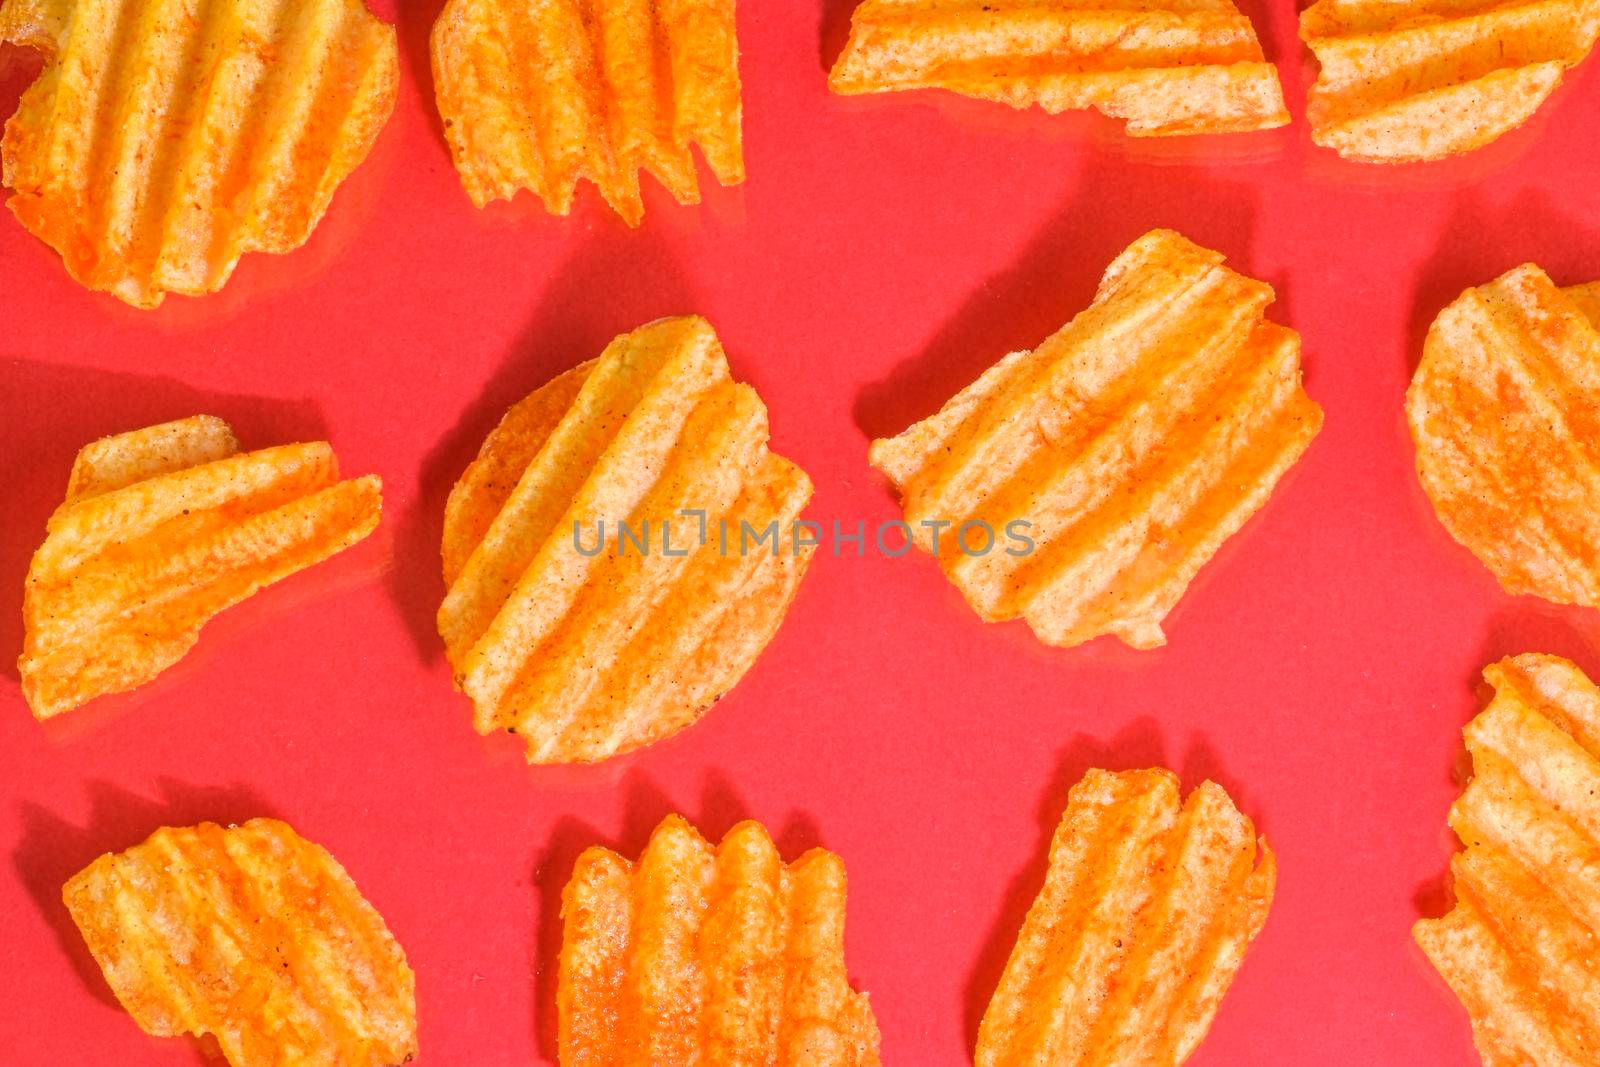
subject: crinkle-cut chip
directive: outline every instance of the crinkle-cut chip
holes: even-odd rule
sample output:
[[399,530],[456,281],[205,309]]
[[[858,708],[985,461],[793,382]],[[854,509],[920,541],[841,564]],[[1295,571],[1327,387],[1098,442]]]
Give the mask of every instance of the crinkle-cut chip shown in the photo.
[[233,1067],[292,1064],[307,1067],[390,1067],[412,1061],[417,1051],[414,980],[403,950],[333,856],[280,821],[260,818],[225,829],[209,822],[186,828],[163,828],[125,852],[102,855],[67,882],[62,891],[67,908],[116,997],[143,1030],[154,1036],[211,1035]]
[[1456,903],[1444,917],[1417,921],[1412,933],[1469,1014],[1475,1044],[1485,1064],[1578,1065],[1600,1061],[1600,780],[1600,690],[1571,662],[1551,655],[1525,654],[1503,659],[1483,672],[1495,691],[1492,701],[1464,730],[1474,776],[1450,810],[1449,823],[1466,848],[1451,861]]
[[25,642],[19,663],[23,692],[36,717],[46,719],[101,695],[128,690],[148,681],[185,655],[211,617],[269,584],[320,561],[364,538],[378,525],[382,485],[375,475],[339,482],[336,458],[327,442],[293,444],[240,454],[232,429],[219,418],[198,416],[102,439],[83,448],[74,464],[66,500],[49,519],[46,540],[32,558],[24,599]]
[[1008,1067],[1046,1063],[1084,1067],[1169,1067],[1183,1062],[1201,1042],[1245,954],[1266,921],[1275,886],[1275,857],[1220,786],[1205,781],[1181,805],[1177,777],[1165,769],[1112,772],[1092,768],[1070,791],[1068,805],[1052,841],[1045,882],[1026,919],[978,1032],[976,1067]]
[[935,87],[1020,108],[1038,105],[1051,114],[1088,107],[1125,122],[1128,135],[1143,136],[1241,132],[1282,126],[1289,122],[1277,73],[1264,57],[1255,29],[1230,0],[936,0],[866,0],[854,10],[849,40],[830,73],[830,88],[841,95]]
[[659,740],[691,724],[739,680],[776,630],[810,561],[813,539],[795,523],[812,490],[808,479],[794,464],[768,451],[766,410],[752,388],[732,382],[726,359],[709,322],[693,316],[659,320],[615,339],[600,356],[553,379],[511,410],[454,487],[446,508],[442,555],[448,592],[436,618],[459,687],[472,698],[477,730],[509,729],[525,738],[529,762],[597,761]]
[[895,483],[917,546],[936,556],[947,575],[985,622],[1023,618],[1042,642],[1064,648],[1108,633],[1141,650],[1164,643],[1161,623],[1204,562],[1256,511],[1320,429],[1322,414],[1300,385],[1299,334],[1262,319],[1273,289],[1222,266],[1223,257],[1170,231],[1155,230],[1136,241],[1109,266],[1092,305],[1036,349],[1007,355],[932,416],[899,435],[871,443],[871,463]]
[[1490,283],[1466,291],[1433,321],[1406,402],[1419,479],[1447,531],[1489,568],[1507,592],[1532,594],[1554,602],[1600,607],[1600,338],[1596,286],[1559,290],[1543,271],[1531,264],[1516,268]]
[[0,41],[36,47],[49,56],[44,72],[24,93],[0,145],[5,184],[15,190],[7,204],[27,229],[58,251],[74,280],[139,307],[157,306],[167,291],[196,296],[221,288],[244,252],[288,252],[306,242],[339,183],[363,160],[394,106],[398,64],[395,32],[352,0],[6,0],[0,10]]
[[1321,64],[1320,74],[1309,94],[1307,113],[1315,142],[1355,161],[1398,163],[1436,160],[1478,149],[1523,123],[1559,85],[1564,71],[1582,61],[1600,33],[1600,7],[1586,0],[1319,0],[1301,12],[1300,35]]
[[636,864],[607,849],[593,846],[580,856],[563,894],[564,935],[558,977],[559,1061],[563,1067],[609,1067],[618,1063],[815,1065],[873,1067],[879,1063],[879,1032],[866,994],[851,989],[844,961],[845,869],[838,855],[816,848],[786,866],[765,829],[751,820],[735,826],[715,849],[680,816],[664,819]]
[[697,145],[718,182],[729,186],[743,182],[742,110],[734,0],[533,0],[521,4],[492,0],[449,0],[433,26],[431,52],[437,104],[462,184],[477,208],[526,188],[540,198],[551,213],[568,215],[579,178],[593,182],[604,199],[631,227],[644,217],[638,172],[648,171],[682,204],[699,203],[699,191],[690,145]]

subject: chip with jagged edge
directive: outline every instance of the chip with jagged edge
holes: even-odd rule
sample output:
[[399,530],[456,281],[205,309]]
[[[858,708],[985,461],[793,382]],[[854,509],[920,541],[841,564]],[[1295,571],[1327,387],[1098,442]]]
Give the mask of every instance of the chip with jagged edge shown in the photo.
[[436,618],[458,685],[474,703],[474,724],[481,733],[504,728],[523,736],[529,762],[594,762],[656,741],[685,728],[737,683],[777,630],[813,553],[815,541],[796,522],[812,490],[805,472],[767,449],[767,411],[752,387],[732,381],[725,355],[709,323],[697,315],[659,320],[616,338],[597,359],[561,374],[510,410],[454,488],[447,503],[442,552],[447,593]]
[[830,73],[829,84],[835,93],[852,94],[935,87],[1020,108],[1038,105],[1051,114],[1089,107],[1126,122],[1126,133],[1141,136],[1242,132],[1284,126],[1289,120],[1276,70],[1264,57],[1255,29],[1229,0],[1165,0],[1129,5],[1096,4],[1090,0],[865,0],[854,11],[848,41]]
[[1536,265],[1525,264],[1487,284],[1469,289],[1440,313],[1431,326],[1405,402],[1420,480],[1437,516],[1452,536],[1488,567],[1508,593],[1536,595],[1554,602],[1600,607],[1600,316],[1600,283],[1561,289]]
[[606,848],[592,847],[579,857],[562,899],[564,930],[558,977],[558,1042],[561,1067],[608,1067],[617,1063],[706,1064],[826,1064],[830,1067],[877,1067],[880,1035],[867,996],[850,988],[844,955],[846,873],[840,857],[819,847],[786,865],[763,826],[750,820],[733,827],[715,849],[681,816],[665,818],[636,863]]
[[46,539],[30,563],[24,599],[25,638],[19,666],[24,696],[37,718],[46,719],[102,695],[124,691],[149,681],[187,653],[210,618],[265,586],[330,557],[370,534],[381,513],[381,482],[375,475],[340,481],[336,458],[327,442],[300,443],[241,453],[233,430],[219,418],[197,416],[97,440],[80,451],[70,476],[67,498],[48,520]]
[[399,74],[395,31],[353,0],[6,0],[0,10],[0,41],[35,47],[48,55],[45,71],[24,93],[0,144],[5,183],[14,190],[7,204],[26,228],[61,254],[67,270],[79,283],[145,309],[158,305],[167,291],[194,296],[219,290],[246,252],[284,253],[303,245],[327,208],[334,190],[365,157],[392,110]]
[[294,1064],[306,1067],[394,1067],[414,1059],[417,1049],[414,977],[402,948],[333,856],[280,821],[262,818],[225,829],[214,824],[159,829],[140,845],[96,859],[64,885],[62,899],[117,999],[145,1032],[162,1038],[186,1034],[212,1037],[233,1067]]
[[632,227],[644,218],[638,172],[652,174],[683,205],[699,202],[699,190],[691,147],[697,145],[716,179],[725,186],[743,182],[742,105],[734,0],[544,0],[516,5],[492,0],[449,0],[433,26],[431,52],[437,104],[462,184],[477,208],[527,189],[539,197],[551,213],[568,215],[579,179],[593,181],[604,199]]
[[1449,812],[1449,824],[1466,847],[1451,862],[1455,903],[1444,917],[1416,922],[1414,937],[1468,1012],[1475,1044],[1485,1064],[1593,1064],[1600,1049],[1600,979],[1594,963],[1600,950],[1600,714],[1600,691],[1576,665],[1555,655],[1525,654],[1504,659],[1484,671],[1495,697],[1464,729],[1473,775]]
[[1092,768],[1070,791],[1067,808],[1052,841],[1044,886],[1030,909],[978,1032],[976,1067],[1018,1067],[1043,1063],[1089,1067],[1171,1067],[1184,1061],[1201,1042],[1250,945],[1264,926],[1275,890],[1275,857],[1221,787],[1205,781],[1181,805],[1177,777],[1165,769],[1112,772]]
[[1316,56],[1321,69],[1309,92],[1307,111],[1314,141],[1354,160],[1378,164],[1436,160],[1478,149],[1525,122],[1559,85],[1564,72],[1585,58],[1600,33],[1600,6],[1578,0],[1319,0],[1300,13],[1300,36]]
[[1260,506],[1321,428],[1322,412],[1301,387],[1299,334],[1263,319],[1274,290],[1223,266],[1223,257],[1171,231],[1155,229],[1136,241],[1109,266],[1091,306],[1035,349],[1009,354],[929,418],[871,446],[871,463],[894,482],[915,543],[938,559],[946,574],[985,622],[1023,618],[1042,642],[1064,648],[1108,633],[1139,649],[1165,643],[1161,623],[1199,570]]

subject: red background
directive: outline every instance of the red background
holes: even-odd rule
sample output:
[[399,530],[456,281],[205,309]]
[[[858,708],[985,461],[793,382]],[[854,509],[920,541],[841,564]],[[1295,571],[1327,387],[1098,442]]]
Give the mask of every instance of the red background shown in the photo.
[[[820,843],[844,855],[850,875],[848,958],[853,981],[872,995],[888,1064],[961,1064],[1042,869],[1044,848],[1069,786],[1087,766],[1165,765],[1222,782],[1280,852],[1280,884],[1270,917],[1195,1064],[1475,1063],[1465,1017],[1408,938],[1413,919],[1443,910],[1452,778],[1482,665],[1523,649],[1566,654],[1600,677],[1597,616],[1510,597],[1437,524],[1413,477],[1400,400],[1428,321],[1463,288],[1533,258],[1563,284],[1600,277],[1600,69],[1582,68],[1526,128],[1468,159],[1416,169],[1357,167],[1312,146],[1302,116],[1308,69],[1288,4],[1246,4],[1283,74],[1294,125],[1236,138],[1134,143],[1096,116],[1043,116],[931,93],[844,99],[826,93],[823,71],[842,43],[849,3],[742,5],[748,183],[682,209],[652,185],[644,228],[630,233],[587,187],[571,219],[548,217],[530,197],[475,212],[457,184],[432,108],[425,39],[438,2],[379,7],[400,25],[404,79],[395,117],[304,250],[247,258],[223,293],[142,313],[72,284],[50,250],[0,217],[0,651],[0,915],[0,1059],[16,1064],[193,1063],[194,1047],[145,1037],[116,1006],[59,902],[60,883],[95,855],[136,843],[158,825],[278,815],[336,854],[392,927],[417,973],[422,1063],[498,1065],[551,1060],[558,892],[579,849],[599,841],[635,854],[663,814],[681,810],[713,836],[747,815],[771,826],[788,856]],[[1156,225],[1176,227],[1277,288],[1272,316],[1303,333],[1309,392],[1327,409],[1326,429],[1264,510],[1205,570],[1168,623],[1169,647],[1139,655],[1108,642],[1052,652],[1016,624],[981,626],[926,558],[818,557],[780,634],[744,682],[697,727],[656,748],[591,769],[526,768],[516,738],[475,736],[433,636],[441,510],[449,486],[509,404],[623,331],[664,313],[703,312],[770,407],[775,447],[807,468],[818,486],[808,517],[874,525],[899,513],[865,458],[866,442],[926,414],[1005,351],[1034,344],[1084,306],[1113,254]],[[78,446],[97,436],[203,411],[231,419],[247,447],[327,436],[350,472],[384,475],[386,521],[373,540],[219,618],[186,662],[146,690],[37,725],[16,689],[23,574]],[[0,51],[5,114],[37,60]]]

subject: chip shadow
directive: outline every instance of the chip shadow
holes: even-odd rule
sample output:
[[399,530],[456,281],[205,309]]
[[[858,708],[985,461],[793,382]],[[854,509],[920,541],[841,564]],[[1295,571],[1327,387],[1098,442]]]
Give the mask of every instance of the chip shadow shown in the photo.
[[76,826],[34,800],[23,800],[16,805],[23,833],[12,855],[12,867],[87,991],[99,1002],[121,1009],[61,900],[65,882],[101,854],[123,850],[143,841],[162,826],[188,826],[207,821],[226,826],[261,816],[273,817],[273,808],[247,785],[201,786],[162,778],[155,798],[139,795],[106,781],[89,782],[90,814],[87,825]]
[[325,439],[327,434],[319,406],[308,400],[286,401],[199,390],[169,378],[60,366],[14,359],[0,361],[0,394],[9,398],[6,417],[0,420],[0,484],[6,485],[10,520],[0,527],[0,658],[5,678],[15,683],[23,635],[22,600],[29,560],[44,539],[47,519],[63,499],[73,460],[80,448],[101,437],[203,413],[221,417],[234,427],[245,450],[288,442]]
[[658,318],[695,312],[695,299],[674,256],[657,236],[603,226],[584,242],[549,283],[529,321],[477,395],[448,432],[427,453],[421,464],[416,497],[396,520],[396,565],[390,588],[422,659],[431,664],[442,658],[443,650],[436,628],[436,613],[445,594],[440,559],[445,504],[450,492],[491,431],[512,406],[564,370],[597,356],[614,337]]
[[[1073,195],[1060,213],[1039,232],[1010,269],[981,283],[921,354],[901,361],[884,377],[860,390],[853,407],[856,424],[870,438],[887,437],[928,416],[1008,352],[1033,348],[1090,305],[1106,267],[1137,238],[1152,228],[1172,227],[1200,245],[1223,252],[1231,268],[1257,278],[1249,258],[1258,194],[1243,186],[1214,178],[1209,171],[1186,165],[1136,164],[1112,154],[1096,152],[1080,171]],[[1278,292],[1278,303],[1267,315],[1281,322],[1285,296],[1282,281],[1268,278]],[[1106,190],[1116,189],[1113,205],[1107,207]]]

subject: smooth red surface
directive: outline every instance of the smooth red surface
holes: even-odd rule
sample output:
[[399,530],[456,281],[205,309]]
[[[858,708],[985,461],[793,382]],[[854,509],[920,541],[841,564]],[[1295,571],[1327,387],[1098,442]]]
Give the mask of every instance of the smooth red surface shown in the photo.
[[[714,836],[748,815],[772,827],[787,855],[823,843],[849,864],[849,970],[875,1004],[887,1064],[960,1064],[1040,876],[1048,834],[1082,769],[1167,763],[1191,785],[1215,777],[1267,834],[1281,859],[1277,902],[1194,1064],[1474,1064],[1466,1019],[1408,937],[1414,918],[1443,910],[1453,770],[1483,664],[1523,649],[1567,654],[1600,678],[1597,615],[1509,597],[1437,524],[1414,479],[1400,401],[1427,322],[1463,288],[1533,258],[1563,284],[1600,277],[1600,69],[1581,67],[1527,128],[1465,161],[1399,170],[1348,165],[1312,146],[1301,117],[1307,68],[1288,5],[1248,5],[1282,70],[1296,124],[1273,133],[1155,144],[1123,140],[1110,123],[923,94],[844,99],[826,93],[823,70],[842,42],[849,3],[742,5],[748,183],[683,209],[652,186],[643,230],[629,233],[587,189],[571,219],[550,218],[528,197],[475,212],[456,182],[432,112],[425,39],[437,2],[402,6],[404,81],[397,113],[306,249],[247,259],[223,293],[142,313],[76,287],[52,252],[0,217],[0,651],[0,916],[0,1061],[24,1065],[194,1063],[194,1045],[145,1037],[117,1007],[59,903],[59,884],[99,852],[132,845],[157,826],[275,814],[333,851],[389,922],[417,971],[422,1064],[491,1066],[552,1060],[559,892],[577,851],[598,841],[635,853],[663,814],[681,810]],[[818,558],[786,623],[756,668],[699,726],[656,748],[591,769],[526,768],[515,738],[475,736],[433,634],[441,511],[449,486],[509,404],[623,331],[664,313],[704,312],[770,408],[775,446],[815,478],[810,518],[877,524],[899,513],[865,458],[867,440],[920,418],[1007,350],[1032,345],[1083,307],[1112,255],[1155,225],[1173,226],[1278,288],[1272,316],[1304,334],[1308,389],[1327,411],[1326,429],[1265,510],[1205,570],[1169,621],[1169,647],[1140,655],[1105,641],[1067,652],[1040,647],[1021,624],[982,626],[925,558]],[[386,521],[374,540],[217,620],[185,663],[144,692],[36,724],[16,691],[23,574],[78,447],[96,436],[202,411],[232,419],[248,447],[326,435],[349,471],[384,475]],[[0,51],[5,111],[34,61]]]

